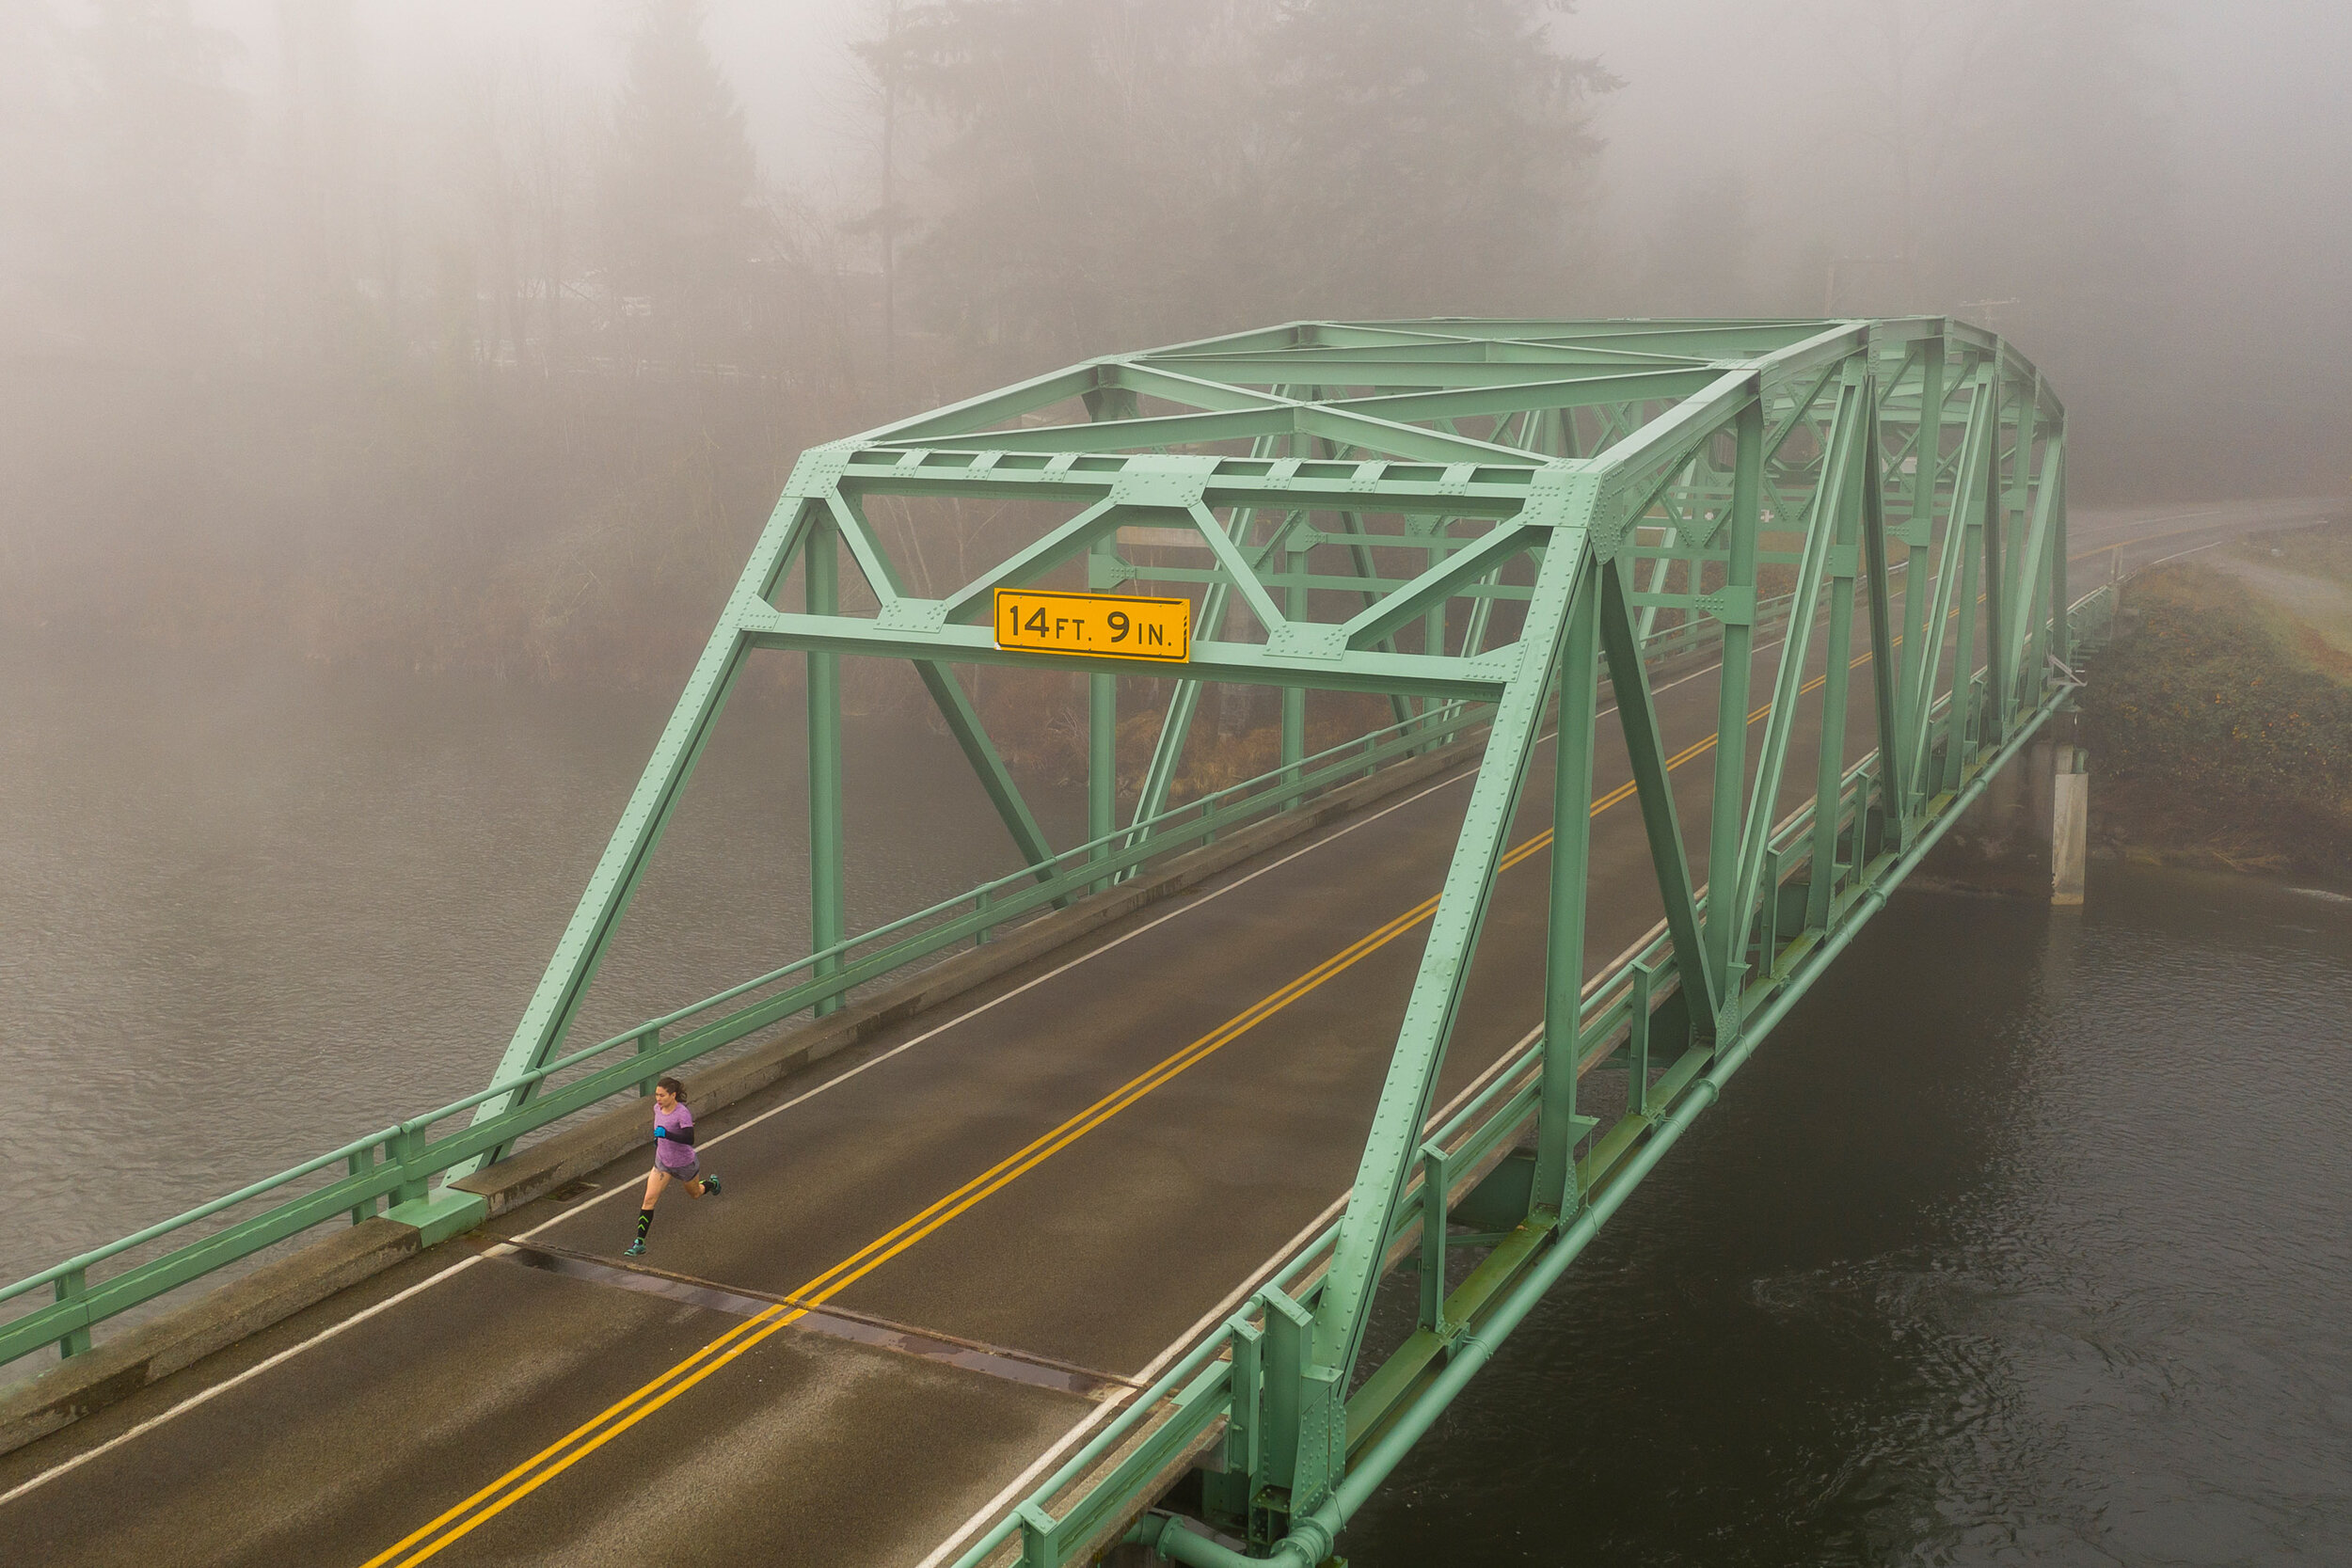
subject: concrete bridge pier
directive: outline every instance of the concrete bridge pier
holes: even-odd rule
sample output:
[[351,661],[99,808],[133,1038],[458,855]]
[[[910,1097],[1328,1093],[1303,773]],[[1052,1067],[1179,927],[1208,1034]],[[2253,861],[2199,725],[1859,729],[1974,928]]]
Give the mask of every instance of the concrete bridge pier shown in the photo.
[[1922,863],[1913,884],[1922,888],[2049,900],[2054,907],[2083,904],[2088,837],[2089,763],[2087,754],[2075,742],[2075,715],[2062,712],[1989,785]]
[[2084,902],[2088,833],[2089,768],[2088,753],[2078,746],[2058,746],[2057,770],[2052,777],[2051,859],[2051,904],[2062,907],[2080,907]]

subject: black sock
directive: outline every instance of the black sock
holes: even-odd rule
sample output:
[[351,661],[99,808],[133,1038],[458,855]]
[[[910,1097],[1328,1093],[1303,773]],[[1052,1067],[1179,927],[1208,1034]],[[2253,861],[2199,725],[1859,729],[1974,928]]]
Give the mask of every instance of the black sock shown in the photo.
[[654,1212],[650,1209],[642,1209],[637,1218],[636,1232],[636,1239],[641,1242],[646,1238],[653,1219]]

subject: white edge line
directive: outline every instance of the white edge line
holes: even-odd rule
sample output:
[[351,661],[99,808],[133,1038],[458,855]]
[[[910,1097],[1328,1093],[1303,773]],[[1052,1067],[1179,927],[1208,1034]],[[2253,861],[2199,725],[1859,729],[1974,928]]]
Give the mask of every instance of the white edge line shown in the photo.
[[2142,570],[2148,570],[2173,561],[2240,541],[2233,538],[2226,538],[2160,558],[2148,563]]
[[[987,1527],[1025,1489],[1035,1484],[1042,1471],[1089,1433],[1122,1409],[1140,1390],[1123,1388],[1093,1409],[917,1564],[915,1568],[937,1568],[955,1548]],[[1148,1386],[1161,1370],[1230,1313],[1286,1260],[1332,1222],[1345,1207],[1349,1195],[1343,1194],[1265,1260],[1215,1307],[1176,1338],[1134,1377]],[[1428,1118],[1431,1126],[1440,1125],[1542,1032],[1540,1022]],[[1720,661],[1651,689],[1653,696],[1719,669]],[[1620,964],[1653,940],[1662,920],[1615,960]],[[1456,775],[1387,809],[1393,810],[1470,775]],[[1616,710],[1613,703],[1595,715],[1599,718]],[[1786,639],[1752,650],[1759,655]],[[1597,975],[1583,990],[1588,994],[1602,976]]]
[[[1460,780],[1457,774],[1348,823],[1204,895],[1196,898],[1035,978],[862,1063],[698,1146],[710,1147],[803,1102],[1121,944],[1414,802]],[[300,1354],[464,1271],[482,1259],[476,1253],[142,1421],[119,1434],[31,1478],[0,1496],[0,1507],[256,1377]],[[611,1197],[638,1191],[633,1183],[619,1183],[578,1203],[513,1239],[525,1242]],[[1097,1409],[1116,1408],[1115,1401]]]
[[[1350,1195],[1345,1192],[1250,1273],[1238,1287],[1173,1340],[1133,1378],[1136,1383],[1149,1386],[1164,1369],[1228,1317],[1276,1271],[1333,1222],[1343,1210]],[[1143,1390],[1123,1387],[1116,1397],[1098,1405],[931,1552],[916,1568],[935,1568],[958,1546],[992,1523],[1022,1491],[1036,1484],[1041,1473],[1087,1433],[1100,1425]],[[1542,1032],[1540,1022],[1427,1119],[1430,1127],[1440,1125]]]
[[[898,1045],[710,1139],[707,1148],[790,1109],[986,1011],[1284,865],[1474,774],[1462,772],[1350,822],[1274,861],[1086,953],[1055,969]],[[256,1377],[304,1352],[471,1267],[484,1256],[477,1253],[184,1400],[111,1438],[24,1481],[0,1496],[1,1507]],[[513,1239],[524,1242],[609,1198],[637,1190],[632,1183],[621,1183],[583,1200]],[[1304,1232],[1236,1292],[1243,1296],[1309,1234]],[[1652,689],[1653,696],[1719,669],[1720,661]],[[1189,1335],[1167,1350],[1143,1375],[1145,1382],[1191,1338]],[[1089,1422],[1120,1407],[1127,1396],[1121,1395],[1098,1406]],[[1041,1465],[1089,1424],[1084,1421],[1041,1460]],[[1232,1309],[1229,1304],[1209,1314],[1211,1320]],[[1329,1210],[1308,1231],[1328,1223]],[[1613,704],[1595,717],[1615,711]]]
[[[1123,1387],[1117,1396],[1097,1405],[926,1557],[916,1568],[934,1568],[969,1537],[988,1525],[1026,1489],[1035,1485],[1042,1472],[1089,1432],[1114,1416],[1144,1390]],[[1347,1202],[1344,1194],[1263,1262],[1243,1283],[1159,1354],[1136,1378],[1147,1386],[1172,1361],[1239,1306],[1271,1274],[1332,1221]]]
[[481,1260],[477,1253],[334,1324],[309,1338],[278,1352],[232,1377],[210,1386],[165,1411],[144,1420],[118,1435],[25,1481],[0,1497],[0,1505],[6,1504],[263,1372],[315,1345],[405,1301]]

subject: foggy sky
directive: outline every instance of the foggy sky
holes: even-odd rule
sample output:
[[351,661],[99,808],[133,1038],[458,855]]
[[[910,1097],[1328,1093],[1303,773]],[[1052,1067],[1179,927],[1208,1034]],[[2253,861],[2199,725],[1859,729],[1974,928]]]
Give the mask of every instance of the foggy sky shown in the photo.
[[[2343,356],[2352,345],[2352,118],[2344,107],[2340,62],[2352,55],[2352,8],[2331,0],[1585,0],[1551,24],[1562,51],[1597,57],[1622,84],[1597,101],[1597,197],[1582,223],[1592,276],[1556,301],[1558,314],[1963,313],[2009,334],[2102,429],[2081,431],[2082,483],[2126,489],[2138,457],[2102,464],[2095,449],[2144,442],[2165,487],[2322,489],[2352,482],[2352,375]],[[710,0],[706,38],[740,100],[764,176],[821,215],[850,216],[872,205],[876,133],[847,45],[877,28],[882,0]],[[551,80],[585,122],[607,111],[641,8],[626,0],[355,0],[372,96],[385,119],[421,126],[465,84],[528,69]],[[1980,53],[1982,40],[2032,17],[2081,17],[2128,37],[2129,83],[2091,83],[2086,67]],[[196,11],[243,40],[227,71],[265,121],[278,78],[273,40],[288,0],[195,0]],[[2163,123],[2165,146],[2135,164],[2132,145],[2094,145],[2120,93]],[[2166,191],[2139,213],[2129,182],[2153,178]],[[851,244],[842,264],[871,266]]]
[[[1929,6],[1909,0],[1586,0],[1554,24],[1563,48],[1597,56],[1624,84],[1599,103],[1598,129],[1608,142],[1595,226],[1624,251],[1636,254],[1683,195],[1738,177],[1754,228],[1742,261],[1789,292],[1802,258],[1878,256],[1886,250],[1883,161],[1870,157],[1893,25],[1908,31],[1913,81],[1962,103],[1984,85],[1961,68],[1971,31],[2020,8],[2006,2]],[[2182,319],[2148,321],[2149,333],[2176,333],[2203,361],[2210,390],[2172,394],[2352,416],[2352,372],[2337,356],[2352,342],[2345,251],[2352,243],[2352,121],[2341,87],[2342,62],[2352,55],[2352,8],[2326,0],[2181,0],[2118,8],[2149,20],[2150,93],[2178,105],[2178,206],[2152,243],[2174,254],[2181,273],[2169,303]],[[877,0],[712,0],[708,38],[744,101],[750,131],[770,176],[825,198],[860,186],[871,159],[872,128],[860,119],[845,46],[876,24]],[[585,87],[611,80],[632,11],[627,4],[583,5],[575,0],[373,0],[362,11],[406,69],[445,70],[452,55],[546,52]],[[1903,297],[1858,261],[1840,310],[1955,309],[1974,300]],[[2035,315],[2028,302],[1971,312],[2012,332]],[[1798,302],[1730,298],[1715,308],[1792,309]],[[1645,313],[1638,288],[1605,302],[1625,313]],[[2053,146],[2043,155],[2062,165],[2071,150]],[[1995,282],[1986,298],[2017,295]],[[1763,277],[1736,280],[1767,293]]]

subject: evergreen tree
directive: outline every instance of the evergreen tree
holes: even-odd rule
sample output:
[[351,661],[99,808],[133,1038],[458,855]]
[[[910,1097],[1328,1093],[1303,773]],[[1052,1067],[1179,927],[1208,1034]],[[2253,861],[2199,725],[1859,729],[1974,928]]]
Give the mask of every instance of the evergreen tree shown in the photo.
[[952,334],[999,373],[1210,329],[1248,312],[1253,289],[1235,286],[1243,235],[1259,203],[1252,151],[1254,39],[1273,8],[1269,0],[938,0],[900,10],[891,40],[869,46],[868,59],[923,106],[942,135],[929,169],[932,198],[927,228],[908,251],[906,268],[930,326]]
[[1280,24],[1268,40],[1278,183],[1286,196],[1280,230],[1295,310],[1317,314],[1560,313],[1571,259],[1572,221],[1601,144],[1589,129],[1589,99],[1616,85],[1597,60],[1563,55],[1552,45],[1547,14],[1566,11],[1564,0],[1286,0]]
[[929,224],[908,255],[908,271],[933,321],[1006,371],[1030,369],[1090,353],[1183,339],[1284,316],[1559,309],[1574,214],[1597,145],[1585,123],[1588,95],[1613,84],[1594,62],[1563,55],[1550,43],[1544,0],[933,0],[901,10],[889,44],[869,45],[868,58],[948,128],[932,159]]
[[626,81],[614,119],[615,143],[608,179],[606,252],[615,292],[624,298],[624,315],[648,326],[655,353],[698,359],[730,356],[746,319],[761,226],[756,164],[739,101],[704,41],[701,0],[652,0],[629,50]]
[[235,264],[225,210],[243,145],[246,103],[225,80],[223,62],[236,46],[230,35],[198,22],[189,0],[96,0],[87,24],[72,36],[71,137],[61,149],[56,287],[86,340],[139,358],[172,357],[223,346],[215,338],[241,291],[223,286]]

